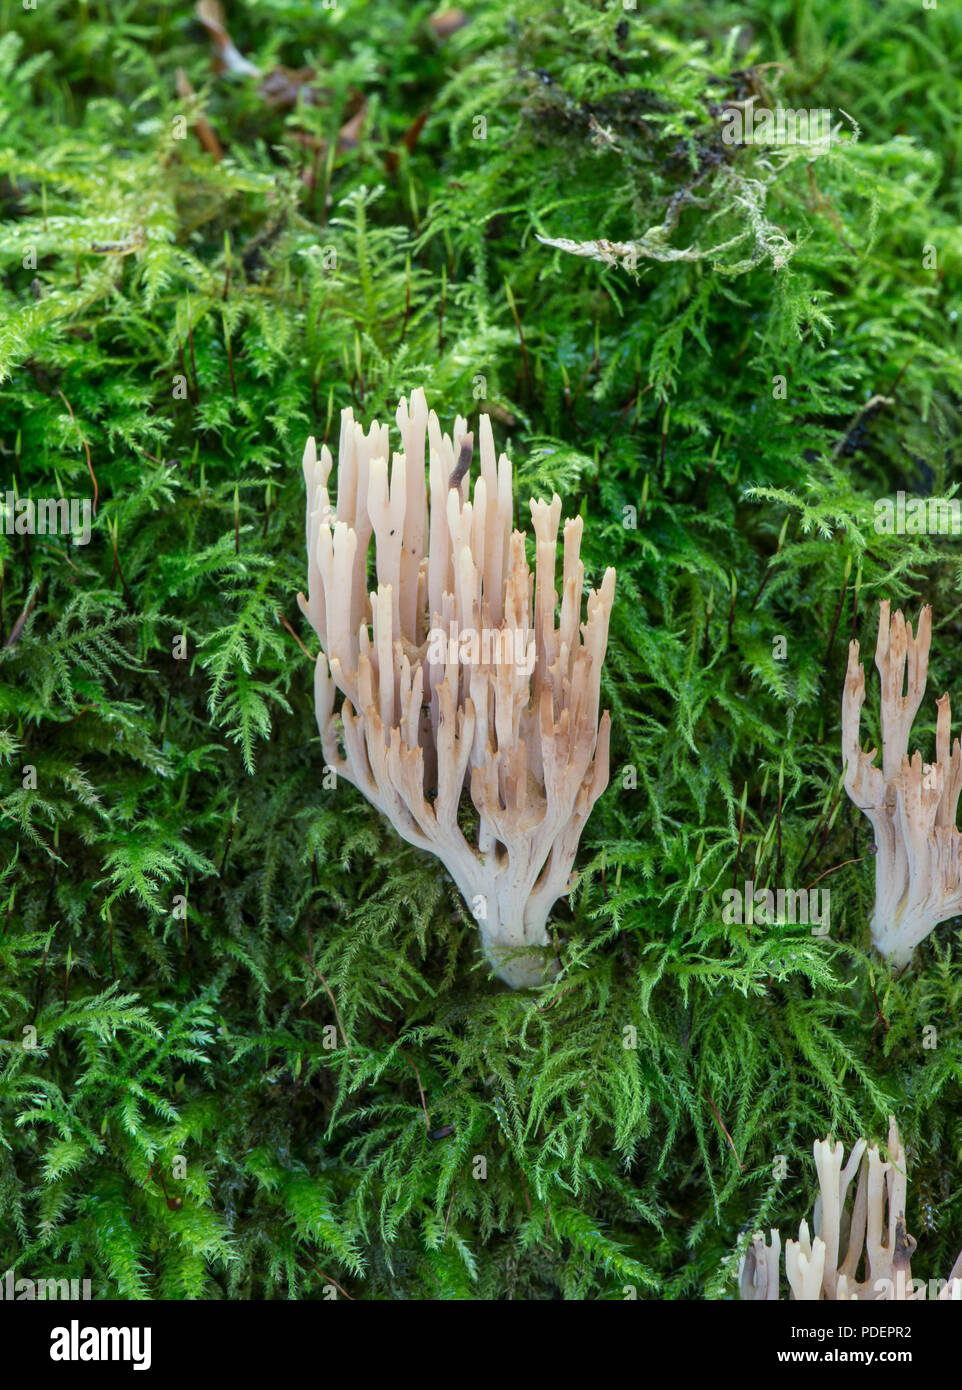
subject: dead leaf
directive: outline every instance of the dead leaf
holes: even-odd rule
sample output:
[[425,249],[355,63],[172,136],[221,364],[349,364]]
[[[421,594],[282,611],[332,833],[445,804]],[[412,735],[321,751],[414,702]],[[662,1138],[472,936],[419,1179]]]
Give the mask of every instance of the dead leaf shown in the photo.
[[355,148],[359,142],[364,122],[368,111],[368,104],[366,98],[362,98],[362,103],[358,111],[347,123],[342,126],[339,132],[337,150],[341,152]]
[[[316,154],[312,167],[305,168],[300,177],[307,187],[312,188],[316,185],[317,169],[322,163],[328,147],[328,141],[311,133],[301,130],[291,130],[290,135],[295,141]],[[337,152],[344,153],[357,147],[363,124],[368,112],[368,100],[359,94],[353,94],[360,103],[355,113],[341,128],[338,135]]]
[[310,85],[317,76],[315,70],[309,67],[294,69],[278,66],[273,69],[265,76],[258,89],[259,93],[268,105],[276,108],[297,106],[299,99],[310,105],[321,105],[330,92]]
[[[404,134],[401,142],[408,152],[412,152],[418,141],[430,113],[430,108],[423,110]],[[398,153],[394,150],[389,150],[385,157],[385,166],[387,171],[392,174],[396,172],[399,164]]]
[[510,428],[518,425],[518,417],[505,407],[491,402],[479,402],[479,409],[488,414],[494,419]]
[[428,23],[435,34],[442,41],[469,23],[469,18],[461,8],[449,8],[436,13],[428,19]]
[[[216,163],[223,159],[223,150],[213,129],[202,112],[198,112],[193,118],[191,124],[203,148],[209,152]],[[176,89],[179,97],[184,100],[196,97],[196,93],[182,68],[178,68],[176,74]]]
[[241,54],[234,44],[227,30],[224,12],[219,0],[197,0],[196,15],[209,34],[215,50],[214,70],[220,72],[225,71],[246,76],[261,76],[261,70]]

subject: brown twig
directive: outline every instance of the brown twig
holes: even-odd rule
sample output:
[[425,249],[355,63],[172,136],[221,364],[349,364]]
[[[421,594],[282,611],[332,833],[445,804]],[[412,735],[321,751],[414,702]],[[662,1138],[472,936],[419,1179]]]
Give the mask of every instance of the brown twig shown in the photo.
[[885,1031],[889,1031],[890,1025],[879,1002],[875,988],[874,983],[870,982],[870,988],[876,1009],[876,1015],[873,1030],[872,1038],[868,1055],[868,1060],[872,1057],[876,1044],[878,1032],[880,1025],[884,1025]]
[[324,1279],[335,1287],[342,1293],[344,1297],[350,1301],[357,1301],[334,1279],[325,1273],[321,1268],[316,1265],[305,1255],[304,1257],[314,1270]]
[[[87,467],[93,484],[94,492],[92,507],[93,516],[96,518],[99,494],[99,486],[92,466],[89,445],[81,430],[80,435],[85,451]],[[62,390],[58,390],[58,393],[63,400],[69,412],[72,424],[76,427],[76,422],[72,408]]]
[[[651,383],[640,389],[636,386],[634,393],[623,408],[615,424],[608,433],[601,450],[602,456],[606,453],[611,441],[615,434],[622,426],[630,411],[647,392],[652,389]],[[565,395],[569,394],[567,387]]]
[[321,982],[331,1001],[345,1047],[350,1056],[351,1050],[343,1025],[335,998],[324,976],[309,957],[300,952],[296,952],[318,978]]
[[36,591],[29,596],[26,604],[3,645],[5,649],[12,647],[16,644],[35,605],[39,589],[39,584]]
[[774,563],[770,563],[766,570],[753,598],[748,612],[753,612],[774,570]]
[[445,1237],[454,1203],[455,1197],[456,1194],[452,1193],[452,1197],[446,1215],[442,1235]]
[[315,661],[301,639],[284,616],[278,612],[277,616],[279,620],[285,628],[297,643],[306,656],[312,663]]
[[704,1094],[709,1103],[717,1122],[723,1133],[733,1153],[740,1170],[744,1171],[744,1165],[739,1156],[733,1140],[711,1096],[705,1090]]
[[845,866],[860,862],[872,856],[869,855],[862,855],[842,862],[824,871],[811,883],[805,891],[810,891],[821,879]]
[[[426,1099],[418,1069],[413,1061],[398,1043],[398,1051],[411,1067],[415,1074],[420,1095],[421,1103],[426,1125],[426,1131],[430,1136],[431,1128],[429,1115],[426,1103]],[[378,1020],[379,1026],[390,1035],[393,1041],[397,1042],[396,1034],[382,1020]]]
[[155,1173],[154,1166],[150,1165],[148,1169],[148,1177],[153,1177],[154,1181],[159,1181],[162,1190],[165,1198],[166,1204],[170,1210],[175,1211],[181,1210],[183,1206],[183,1198],[178,1196],[172,1197],[168,1194],[162,1172],[159,1171]]
[[573,985],[559,991],[549,1000],[535,1005],[538,1011],[545,1011],[556,1006],[562,998],[571,993],[575,992],[576,986]]
[[809,862],[809,851],[823,825],[826,827],[823,837],[811,858],[811,862],[815,861],[821,852],[830,829],[833,815],[841,794],[842,786],[840,785],[836,791],[835,796],[828,810],[827,815],[823,812],[807,842],[802,858],[799,872],[801,876]]

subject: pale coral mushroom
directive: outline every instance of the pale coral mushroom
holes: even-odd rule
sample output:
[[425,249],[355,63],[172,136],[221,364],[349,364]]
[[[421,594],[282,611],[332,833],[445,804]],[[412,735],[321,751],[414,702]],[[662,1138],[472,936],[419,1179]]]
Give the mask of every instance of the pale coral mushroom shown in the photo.
[[[919,751],[908,757],[910,731],[924,695],[931,638],[931,607],[922,607],[916,637],[900,610],[891,619],[889,601],[881,602],[876,661],[881,683],[882,767],[873,766],[878,750],[861,751],[859,735],[860,715],[865,696],[865,678],[857,641],[851,643],[842,706],[842,749],[847,793],[874,825],[876,849],[876,894],[871,930],[875,948],[897,968],[907,967],[918,944],[940,923],[962,912],[962,838],[956,826],[957,806],[962,785],[962,751],[958,737],[950,749],[951,711],[947,693],[937,701],[936,761],[926,765]],[[902,694],[908,664],[907,693]]]
[[[863,1138],[855,1144],[845,1164],[843,1144],[816,1140],[813,1149],[820,1187],[810,1234],[808,1222],[801,1221],[798,1240],[785,1242],[785,1267],[791,1299],[802,1301],[880,1300],[903,1301],[925,1298],[930,1286],[912,1278],[910,1263],[917,1241],[906,1232],[907,1163],[895,1119],[890,1115],[886,1158]],[[740,1297],[752,1301],[779,1300],[779,1232],[772,1229],[770,1245],[759,1232],[739,1264]],[[939,1301],[962,1301],[962,1253],[945,1281],[934,1280],[930,1292]],[[846,1201],[856,1172],[859,1178],[852,1203]]]
[[[548,953],[547,923],[553,903],[573,886],[572,867],[585,820],[609,780],[609,713],[599,716],[600,681],[615,587],[613,568],[587,597],[587,619],[581,622],[584,568],[580,558],[582,518],[565,521],[560,608],[555,575],[561,500],[529,502],[536,540],[534,576],[527,563],[524,534],[512,530],[512,464],[496,454],[490,420],[479,417],[480,472],[471,495],[473,437],[460,417],[450,438],[418,389],[396,409],[403,450],[391,458],[388,427],[373,423],[367,435],[348,409],[342,412],[334,510],[327,489],[333,463],[330,451],[309,438],[303,462],[307,491],[308,599],[299,594],[300,607],[322,642],[315,669],[316,714],[325,760],[389,819],[402,838],[440,858],[477,919],[485,953],[499,976],[513,987],[541,985],[556,968]],[[461,795],[466,789],[477,818],[469,841]],[[368,593],[368,548],[374,534],[377,586]],[[341,740],[335,713],[336,689],[343,693]],[[426,432],[430,478],[430,509],[425,480]]]

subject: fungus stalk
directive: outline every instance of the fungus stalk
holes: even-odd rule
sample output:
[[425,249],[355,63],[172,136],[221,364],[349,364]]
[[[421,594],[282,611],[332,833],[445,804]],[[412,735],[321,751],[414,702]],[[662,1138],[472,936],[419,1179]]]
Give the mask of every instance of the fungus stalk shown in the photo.
[[[900,610],[890,617],[890,603],[881,604],[876,659],[881,685],[882,767],[873,766],[878,750],[861,751],[859,733],[860,715],[865,696],[864,667],[858,662],[859,644],[851,642],[842,706],[842,746],[847,794],[874,825],[876,850],[876,896],[871,928],[875,948],[898,969],[908,965],[918,944],[941,923],[962,911],[962,839],[955,823],[962,780],[962,751],[958,737],[950,749],[951,710],[948,693],[937,700],[936,761],[926,765],[919,751],[908,757],[911,728],[925,691],[931,636],[931,607],[922,607],[916,637]],[[907,689],[904,695],[906,664],[908,668]]]
[[[505,454],[497,460],[490,420],[482,414],[479,426],[480,471],[471,491],[472,436],[458,417],[452,438],[442,432],[420,389],[396,409],[403,450],[391,456],[388,427],[373,423],[367,435],[348,409],[342,412],[334,508],[327,489],[333,461],[329,450],[309,439],[302,459],[307,489],[308,597],[298,602],[322,643],[315,667],[315,706],[325,763],[361,791],[407,841],[434,854],[443,862],[478,923],[486,956],[500,977],[514,988],[540,985],[556,970],[545,949],[550,908],[573,886],[572,867],[585,820],[609,780],[609,713],[599,716],[600,682],[616,576],[609,567],[599,590],[590,590],[582,623],[581,517],[564,522],[560,605],[555,581],[561,501],[529,501],[536,542],[534,575],[526,559],[524,533],[512,530],[512,466]],[[368,549],[373,534],[377,585],[368,593]],[[343,694],[338,731],[335,692]],[[425,478],[426,435],[430,506]]]

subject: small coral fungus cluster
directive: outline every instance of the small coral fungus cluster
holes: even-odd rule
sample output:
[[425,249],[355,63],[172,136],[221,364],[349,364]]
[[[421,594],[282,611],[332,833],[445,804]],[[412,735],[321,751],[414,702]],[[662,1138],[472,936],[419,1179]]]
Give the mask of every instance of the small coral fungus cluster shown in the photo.
[[881,603],[875,662],[881,681],[882,766],[874,766],[877,750],[861,751],[859,737],[860,717],[865,695],[864,667],[858,662],[859,644],[851,642],[842,709],[842,739],[846,791],[873,824],[876,843],[876,898],[871,927],[874,946],[898,969],[908,965],[918,944],[942,922],[962,912],[962,838],[955,822],[962,781],[962,751],[958,737],[951,746],[951,713],[948,693],[937,700],[936,759],[925,764],[919,751],[908,757],[911,728],[925,693],[932,626],[931,607],[922,607],[916,637],[900,610],[891,618],[889,601]]
[[[810,1232],[807,1221],[801,1221],[798,1240],[785,1242],[785,1271],[792,1300],[903,1300],[925,1298],[927,1286],[912,1278],[910,1264],[917,1242],[906,1232],[905,1213],[907,1186],[906,1158],[894,1117],[890,1117],[886,1159],[877,1147],[860,1138],[844,1164],[843,1144],[816,1140],[813,1151],[820,1185]],[[770,1301],[781,1298],[779,1278],[781,1243],[779,1231],[772,1229],[769,1242],[758,1232],[740,1265],[740,1290],[743,1300]],[[939,1300],[962,1301],[962,1253],[946,1281],[938,1280],[934,1295]],[[856,1172],[859,1176],[852,1204],[846,1202]]]

